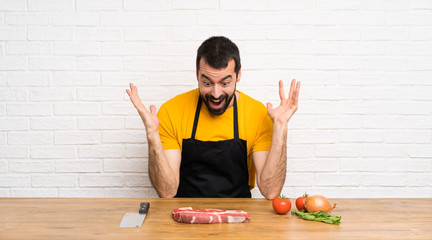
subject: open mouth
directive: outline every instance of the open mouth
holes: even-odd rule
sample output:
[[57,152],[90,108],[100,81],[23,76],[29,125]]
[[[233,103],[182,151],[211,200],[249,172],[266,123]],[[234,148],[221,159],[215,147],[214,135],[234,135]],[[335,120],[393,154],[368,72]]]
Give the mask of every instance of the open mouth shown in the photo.
[[231,102],[232,98],[232,97],[225,94],[220,95],[218,98],[214,98],[211,94],[206,94],[205,96],[201,95],[200,96],[207,107],[210,113],[217,116],[223,114],[228,107],[229,102]]
[[223,105],[223,101],[224,103],[225,98],[221,99],[209,99],[208,102],[213,109],[218,109],[222,107]]

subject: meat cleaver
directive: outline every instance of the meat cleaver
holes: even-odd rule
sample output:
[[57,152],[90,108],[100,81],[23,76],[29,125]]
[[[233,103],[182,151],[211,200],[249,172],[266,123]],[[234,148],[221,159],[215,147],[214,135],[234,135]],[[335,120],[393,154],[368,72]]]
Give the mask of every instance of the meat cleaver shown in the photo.
[[140,228],[142,225],[150,206],[150,202],[143,202],[141,203],[140,204],[140,208],[138,212],[139,213],[125,213],[122,219],[119,227],[122,228]]

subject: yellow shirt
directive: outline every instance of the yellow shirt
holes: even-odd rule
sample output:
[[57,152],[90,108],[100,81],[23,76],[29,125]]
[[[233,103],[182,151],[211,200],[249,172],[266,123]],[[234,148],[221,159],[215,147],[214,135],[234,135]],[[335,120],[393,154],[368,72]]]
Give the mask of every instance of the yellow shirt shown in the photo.
[[[263,104],[256,100],[239,91],[240,96],[237,102],[238,110],[239,138],[247,141],[247,153],[249,176],[249,185],[251,190],[255,185],[255,170],[252,159],[252,152],[259,151],[269,151],[272,137],[272,122],[267,113],[267,109]],[[176,96],[162,105],[158,112],[158,116],[160,124],[159,129],[160,138],[164,149],[182,149],[182,141],[191,137],[194,119],[199,96],[199,90],[195,89]],[[216,141],[234,139],[233,112],[233,107],[228,108],[222,115],[216,116],[211,114],[207,109],[206,105],[202,104],[195,137],[197,140],[206,141]]]

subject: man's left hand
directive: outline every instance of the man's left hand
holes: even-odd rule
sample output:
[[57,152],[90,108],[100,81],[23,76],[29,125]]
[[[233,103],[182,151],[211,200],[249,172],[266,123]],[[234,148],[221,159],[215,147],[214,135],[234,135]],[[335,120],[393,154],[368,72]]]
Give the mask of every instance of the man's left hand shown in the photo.
[[298,107],[298,99],[300,87],[300,83],[293,79],[290,86],[289,95],[286,99],[283,86],[283,82],[281,79],[279,82],[279,93],[281,101],[280,105],[274,109],[272,103],[267,103],[268,114],[275,125],[277,123],[282,125],[286,125],[295,112],[297,111]]

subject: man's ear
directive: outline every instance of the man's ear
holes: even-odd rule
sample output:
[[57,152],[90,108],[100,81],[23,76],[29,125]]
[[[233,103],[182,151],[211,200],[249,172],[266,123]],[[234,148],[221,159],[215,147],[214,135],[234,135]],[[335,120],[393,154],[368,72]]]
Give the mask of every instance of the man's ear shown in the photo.
[[237,82],[239,82],[241,78],[241,69],[240,69],[237,75],[236,83]]

